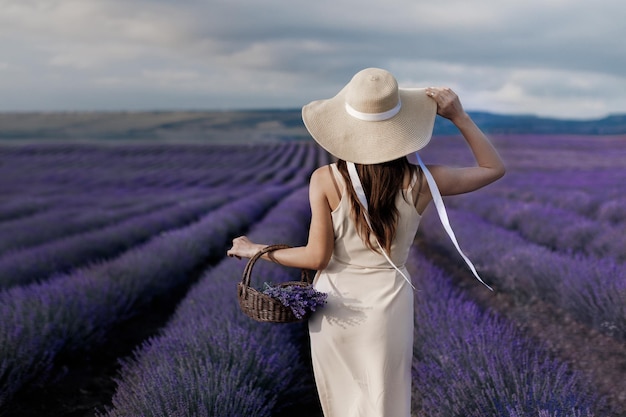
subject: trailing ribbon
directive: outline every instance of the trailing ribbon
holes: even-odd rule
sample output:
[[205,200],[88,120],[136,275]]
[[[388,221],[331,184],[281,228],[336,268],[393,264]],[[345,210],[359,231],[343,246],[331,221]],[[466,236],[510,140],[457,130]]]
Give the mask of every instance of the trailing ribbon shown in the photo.
[[408,158],[409,162],[413,163],[413,157],[414,157],[425,174],[439,217],[444,228],[458,252],[465,261],[476,278],[489,289],[492,291],[494,290],[482,280],[478,274],[474,266],[467,256],[462,251],[458,243],[449,221],[442,197],[434,179],[432,175],[425,165],[417,152],[416,152]]
[[[432,197],[442,224],[458,252],[467,264],[474,275],[478,280],[490,290],[494,290],[482,280],[478,274],[474,266],[467,256],[462,252],[449,221],[443,200],[435,181],[432,175],[423,162],[417,152],[406,157],[414,165],[416,161],[423,171],[430,189]],[[348,170],[353,187],[359,199],[365,210],[365,218],[371,230],[372,229],[367,209],[368,211],[368,203],[359,177],[353,162],[347,162]],[[415,288],[409,279],[393,262],[376,239],[378,245],[387,260],[404,278],[409,283],[414,290]]]

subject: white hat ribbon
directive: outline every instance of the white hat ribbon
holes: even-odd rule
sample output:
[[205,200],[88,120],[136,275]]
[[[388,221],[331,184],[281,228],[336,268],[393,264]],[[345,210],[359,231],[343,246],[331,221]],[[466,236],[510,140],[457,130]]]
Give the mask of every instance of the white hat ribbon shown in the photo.
[[353,117],[363,121],[382,121],[387,120],[393,117],[398,114],[401,109],[401,102],[399,99],[397,105],[390,109],[384,112],[376,113],[367,113],[361,112],[357,110],[348,103],[346,101],[345,106],[346,112]]

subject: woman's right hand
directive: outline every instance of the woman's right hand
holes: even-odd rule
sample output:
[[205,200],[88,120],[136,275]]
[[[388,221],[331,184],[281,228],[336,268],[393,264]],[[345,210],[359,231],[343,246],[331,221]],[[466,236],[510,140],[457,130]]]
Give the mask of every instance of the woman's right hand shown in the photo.
[[241,236],[234,239],[233,242],[232,248],[227,251],[227,255],[231,257],[235,257],[239,259],[244,258],[249,258],[253,257],[256,253],[265,247],[266,245],[261,244],[257,244],[251,241],[245,236]]

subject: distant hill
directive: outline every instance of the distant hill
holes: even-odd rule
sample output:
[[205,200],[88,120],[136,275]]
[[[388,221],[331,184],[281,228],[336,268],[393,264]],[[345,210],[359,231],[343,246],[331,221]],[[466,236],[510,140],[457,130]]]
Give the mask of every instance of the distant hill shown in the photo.
[[[0,140],[6,141],[27,140],[49,140],[54,141],[77,140],[96,140],[117,141],[121,140],[196,141],[245,142],[261,140],[297,140],[310,138],[302,122],[299,109],[282,110],[210,111],[134,112],[75,112],[53,113],[0,113]],[[495,134],[569,134],[592,135],[615,135],[626,134],[626,115],[614,115],[602,119],[585,121],[554,119],[523,115],[501,115],[482,112],[470,112],[475,121],[485,132]],[[449,121],[437,117],[434,135],[447,135],[459,133]]]

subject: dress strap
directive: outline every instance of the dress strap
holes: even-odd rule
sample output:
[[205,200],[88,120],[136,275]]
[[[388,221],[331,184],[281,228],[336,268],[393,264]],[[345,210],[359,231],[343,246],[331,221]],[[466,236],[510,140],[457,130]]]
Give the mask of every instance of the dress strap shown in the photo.
[[335,172],[332,165],[330,163],[328,166],[331,176],[331,178],[333,182],[333,184],[337,193],[338,198],[341,199],[342,194],[341,194],[337,181],[336,177]]
[[417,195],[415,192],[415,185],[418,181],[418,179],[422,176],[417,174],[421,171],[421,167],[417,166],[415,171],[412,176],[411,181],[407,190],[407,195],[411,197],[411,200],[416,207],[422,190],[422,181],[420,181],[417,190]]
[[411,189],[412,191],[416,183],[418,178],[417,171],[416,169],[416,172],[413,173],[409,187],[410,191]]

